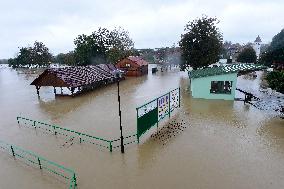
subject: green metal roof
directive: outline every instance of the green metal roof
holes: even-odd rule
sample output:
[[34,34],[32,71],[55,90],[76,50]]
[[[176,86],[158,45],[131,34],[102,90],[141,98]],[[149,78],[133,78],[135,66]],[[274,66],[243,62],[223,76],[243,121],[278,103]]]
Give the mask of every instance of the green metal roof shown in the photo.
[[266,67],[261,65],[253,64],[241,63],[243,64],[234,64],[222,66],[217,67],[200,69],[191,71],[188,73],[190,78],[195,78],[211,76],[217,75],[221,75],[243,71],[252,71],[256,70],[265,69]]

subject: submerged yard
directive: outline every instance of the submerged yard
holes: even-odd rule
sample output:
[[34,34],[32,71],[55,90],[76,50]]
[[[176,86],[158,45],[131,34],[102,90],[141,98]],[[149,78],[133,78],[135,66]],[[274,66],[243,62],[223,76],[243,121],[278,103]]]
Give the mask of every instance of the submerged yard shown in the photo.
[[[135,78],[128,78],[121,83],[122,121],[123,131],[126,136],[136,132],[136,107],[177,87],[181,86],[181,108],[176,110],[171,120],[166,119],[159,126],[161,134],[154,128],[144,135],[140,144],[132,144],[126,147],[126,153],[122,155],[118,149],[111,153],[107,150],[91,145],[67,142],[62,138],[29,128],[17,124],[16,116],[21,116],[54,124],[98,137],[110,138],[119,138],[119,125],[117,95],[116,85],[110,85],[77,97],[54,97],[53,88],[41,88],[41,99],[38,99],[35,87],[29,85],[38,73],[27,73],[6,68],[0,68],[0,102],[1,106],[0,139],[37,153],[50,160],[72,169],[76,172],[78,179],[78,188],[84,189],[95,188],[214,188],[284,188],[284,124],[283,120],[266,111],[262,111],[238,101],[209,100],[193,99],[189,93],[187,74],[174,70],[167,72]],[[0,157],[0,163],[2,167],[0,171],[0,188],[15,188],[20,187],[24,189],[33,188],[66,188],[66,184],[57,178],[26,165],[1,152]],[[258,72],[258,78],[252,79],[244,76],[238,77],[238,82],[244,89],[249,90],[255,94],[260,94],[259,89],[260,77],[263,72]]]

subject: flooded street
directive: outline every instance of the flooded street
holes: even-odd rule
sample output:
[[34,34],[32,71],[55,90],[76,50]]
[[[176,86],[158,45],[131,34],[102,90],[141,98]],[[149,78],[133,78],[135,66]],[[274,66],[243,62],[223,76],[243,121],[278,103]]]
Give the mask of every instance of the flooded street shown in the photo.
[[[284,188],[284,120],[271,114],[239,101],[207,100],[191,98],[188,87],[189,83],[187,73],[174,70],[153,75],[149,71],[149,75],[137,78],[129,78],[121,82],[122,124],[124,135],[136,134],[136,107],[169,91],[180,86],[181,90],[181,108],[177,110],[171,120],[166,119],[160,126],[165,126],[173,122],[184,123],[185,129],[164,141],[149,136],[157,131],[155,127],[142,137],[140,144],[133,144],[126,147],[126,152],[123,156],[118,149],[111,153],[95,146],[76,143],[69,146],[64,146],[65,140],[46,133],[18,125],[16,117],[21,116],[71,129],[99,137],[110,139],[120,137],[116,83],[73,98],[69,97],[54,97],[53,88],[40,88],[40,99],[38,99],[35,87],[30,84],[39,74],[20,70],[0,67],[0,139],[36,153],[50,160],[72,169],[76,172],[78,179],[78,188],[83,189],[98,188],[102,189],[119,188],[153,188],[157,189],[188,188],[206,189],[204,188],[225,189],[229,188],[244,189],[251,188],[264,189],[271,188],[275,189]],[[0,151],[0,189],[21,187],[22,189],[39,188],[44,189],[53,188],[67,188],[66,184],[55,177],[23,163]],[[260,76],[263,72],[257,72],[258,76],[255,80],[242,76],[238,77],[238,87],[250,91],[255,94],[261,96],[259,90]],[[239,92],[236,97],[242,97]]]

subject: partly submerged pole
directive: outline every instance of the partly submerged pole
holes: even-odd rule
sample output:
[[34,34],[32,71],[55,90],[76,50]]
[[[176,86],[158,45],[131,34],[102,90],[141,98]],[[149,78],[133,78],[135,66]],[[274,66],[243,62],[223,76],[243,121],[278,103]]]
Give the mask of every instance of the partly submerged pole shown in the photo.
[[120,136],[121,141],[120,139],[121,143],[121,153],[124,153],[124,146],[123,139],[122,126],[121,111],[120,96],[120,89],[119,85],[120,79],[119,74],[116,75],[119,76],[115,79],[117,79],[118,95],[119,112],[120,126],[120,130],[121,138]]

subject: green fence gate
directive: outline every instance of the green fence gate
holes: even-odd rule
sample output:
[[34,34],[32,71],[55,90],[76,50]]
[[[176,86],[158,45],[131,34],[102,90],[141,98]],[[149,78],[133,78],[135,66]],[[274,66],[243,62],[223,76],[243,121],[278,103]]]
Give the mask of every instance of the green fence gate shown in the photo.
[[171,117],[171,112],[180,107],[180,88],[177,88],[143,105],[136,108],[137,114],[137,139],[139,144],[139,139],[141,135],[142,135],[153,126],[154,126],[156,123],[158,127],[158,122],[165,118],[167,116]]

